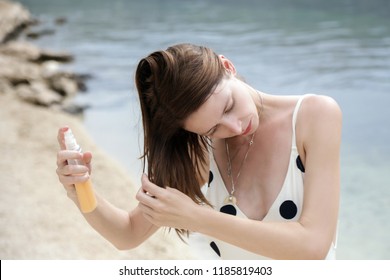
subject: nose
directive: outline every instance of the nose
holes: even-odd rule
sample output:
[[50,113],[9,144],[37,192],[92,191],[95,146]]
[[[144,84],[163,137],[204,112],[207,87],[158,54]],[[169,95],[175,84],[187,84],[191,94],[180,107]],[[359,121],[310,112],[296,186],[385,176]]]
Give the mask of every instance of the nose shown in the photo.
[[242,123],[240,119],[231,116],[224,119],[224,125],[227,130],[231,133],[235,135],[237,135],[242,133]]

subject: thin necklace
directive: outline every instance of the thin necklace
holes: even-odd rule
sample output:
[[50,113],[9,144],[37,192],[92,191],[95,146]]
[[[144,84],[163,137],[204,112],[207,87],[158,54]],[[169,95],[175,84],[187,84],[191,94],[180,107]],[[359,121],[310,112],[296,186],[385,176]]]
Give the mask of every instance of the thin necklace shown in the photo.
[[[251,139],[248,146],[246,153],[242,161],[235,179],[235,181],[232,172],[232,167],[228,143],[225,137],[225,143],[226,153],[228,160],[227,174],[231,181],[231,190],[229,195],[225,198],[224,203],[227,204],[235,204],[237,203],[237,199],[234,195],[236,183],[237,183],[242,170],[242,168],[248,156],[250,148],[253,145],[256,132],[256,130],[252,135]],[[259,115],[259,117],[263,110],[263,99],[260,92],[256,91],[259,93],[261,102],[261,107]]]
[[228,161],[227,174],[231,181],[231,191],[224,201],[224,203],[229,204],[236,204],[236,197],[234,196],[235,188],[235,184],[238,180],[241,173],[242,168],[246,160],[249,153],[250,148],[253,144],[254,136],[255,136],[255,132],[254,132],[249,143],[246,153],[242,161],[236,177],[235,181],[232,172],[231,157],[230,159],[229,146],[227,140],[225,139],[226,154],[227,154]]

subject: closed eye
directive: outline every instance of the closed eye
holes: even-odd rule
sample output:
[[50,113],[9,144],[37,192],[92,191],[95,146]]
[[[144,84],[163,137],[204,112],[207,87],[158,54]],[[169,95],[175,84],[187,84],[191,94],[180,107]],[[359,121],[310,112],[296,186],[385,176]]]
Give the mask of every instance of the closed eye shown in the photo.
[[[231,96],[231,98],[224,112],[224,114],[226,114],[232,111],[234,107],[235,103],[234,104],[234,100]],[[207,134],[207,136],[212,137],[214,133],[218,130],[219,126],[219,124],[218,124],[212,128]]]
[[229,113],[234,107],[235,103],[233,98],[231,96],[231,100],[230,103],[228,107],[224,112],[224,114]]
[[[230,99],[227,100],[224,111],[223,110],[223,115],[225,115],[232,111],[234,107],[235,103],[233,98],[231,94],[230,96]],[[210,129],[210,130],[205,133],[201,134],[201,135],[209,137],[212,137],[217,130],[218,130],[219,126],[219,124],[216,124],[215,126]]]
[[208,136],[212,137],[214,133],[215,133],[218,128],[218,126],[215,126],[209,134]]

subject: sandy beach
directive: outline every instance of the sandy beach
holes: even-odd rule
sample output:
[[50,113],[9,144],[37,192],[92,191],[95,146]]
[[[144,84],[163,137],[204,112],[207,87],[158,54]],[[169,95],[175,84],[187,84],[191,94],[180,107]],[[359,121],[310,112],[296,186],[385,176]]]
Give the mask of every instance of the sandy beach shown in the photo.
[[66,194],[56,175],[57,130],[61,126],[69,124],[83,149],[93,152],[93,170],[92,179],[96,190],[113,204],[127,210],[132,209],[136,203],[134,196],[138,188],[138,181],[128,175],[121,166],[97,146],[87,133],[80,119],[62,112],[33,105],[22,101],[13,95],[0,93],[0,147],[1,152],[0,163],[0,259],[7,259],[146,259],[188,259],[192,258],[187,245],[180,241],[174,232],[170,233],[161,230],[145,243],[136,249],[128,251],[119,251],[90,227]]

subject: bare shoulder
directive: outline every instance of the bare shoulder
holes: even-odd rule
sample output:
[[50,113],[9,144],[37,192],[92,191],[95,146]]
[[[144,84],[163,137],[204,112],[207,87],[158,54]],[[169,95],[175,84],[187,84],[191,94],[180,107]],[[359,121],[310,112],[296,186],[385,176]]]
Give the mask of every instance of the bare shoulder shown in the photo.
[[342,112],[340,107],[336,101],[331,97],[323,95],[309,95],[303,101],[298,115],[297,124],[298,137],[302,141],[301,144],[308,147],[309,143],[317,143],[325,140],[329,141],[331,136],[332,139],[339,139],[338,142],[341,135],[342,117]]
[[305,104],[303,109],[308,113],[315,113],[316,116],[320,113],[324,114],[337,115],[341,114],[341,110],[338,104],[332,97],[324,95],[310,95],[306,97],[305,96],[304,103]]
[[310,126],[314,125],[315,126],[320,124],[324,126],[325,125],[336,122],[337,123],[341,122],[342,116],[341,108],[335,100],[331,97],[323,95],[308,95],[304,100],[301,107],[300,114],[301,119],[305,120],[306,125]]

